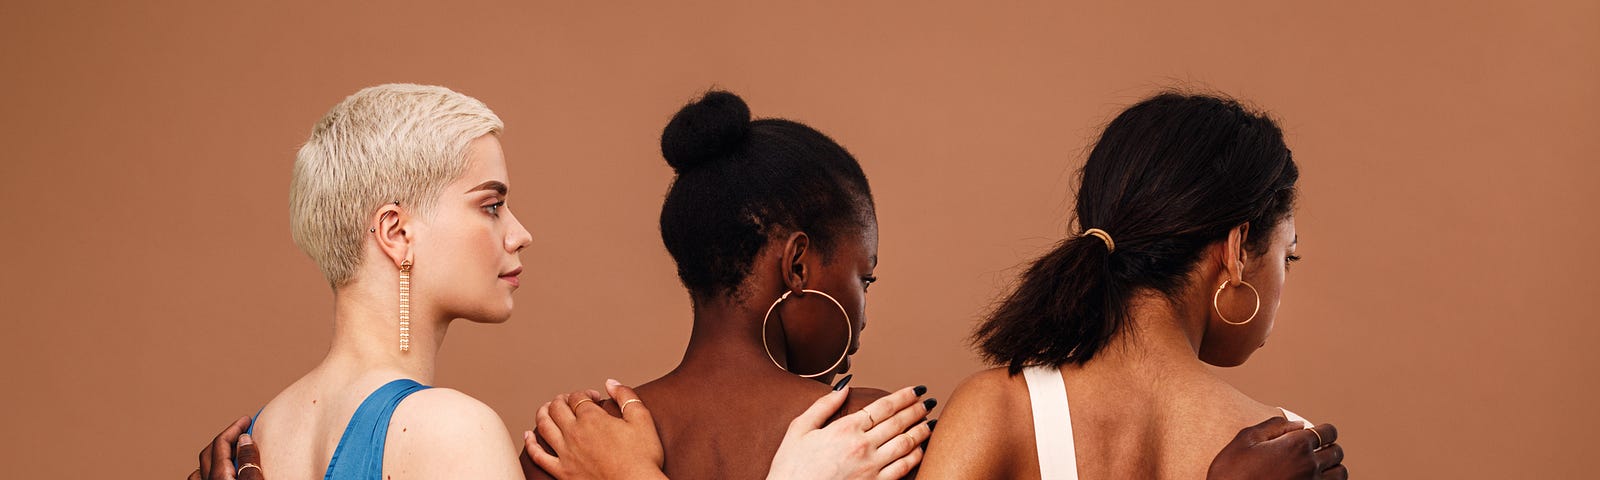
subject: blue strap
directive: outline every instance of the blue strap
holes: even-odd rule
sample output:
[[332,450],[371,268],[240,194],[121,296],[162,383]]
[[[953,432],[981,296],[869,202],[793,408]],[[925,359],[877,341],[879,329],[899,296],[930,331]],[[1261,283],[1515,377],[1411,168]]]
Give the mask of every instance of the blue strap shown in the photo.
[[386,437],[392,414],[402,400],[413,393],[430,388],[410,379],[398,379],[383,385],[366,398],[352,416],[329,463],[324,480],[381,480]]

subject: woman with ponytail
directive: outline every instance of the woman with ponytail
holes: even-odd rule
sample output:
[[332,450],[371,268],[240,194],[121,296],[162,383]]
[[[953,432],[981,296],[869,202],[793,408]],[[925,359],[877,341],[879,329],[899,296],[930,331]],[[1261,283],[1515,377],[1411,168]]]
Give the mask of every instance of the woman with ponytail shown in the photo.
[[[1274,120],[1222,97],[1166,93],[1144,100],[1121,113],[1107,127],[1082,168],[1075,222],[1084,229],[1036,260],[973,335],[979,351],[998,368],[971,375],[952,395],[921,471],[923,478],[1204,478],[1222,447],[1245,436],[1239,429],[1255,424],[1269,428],[1300,427],[1295,414],[1254,400],[1210,372],[1208,366],[1239,366],[1265,342],[1273,326],[1288,266],[1297,259],[1293,211],[1298,170]],[[1306,426],[1276,439],[1281,448],[1305,449],[1304,462],[1280,464],[1298,478],[1343,478],[1347,475],[1332,425]]]

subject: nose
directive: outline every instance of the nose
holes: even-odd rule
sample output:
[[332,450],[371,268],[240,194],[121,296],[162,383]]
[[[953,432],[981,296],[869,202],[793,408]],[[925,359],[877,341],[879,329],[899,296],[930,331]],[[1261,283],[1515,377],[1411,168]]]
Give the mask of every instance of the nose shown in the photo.
[[533,240],[531,235],[514,215],[507,209],[511,222],[512,227],[505,239],[505,245],[508,252],[517,253],[529,246]]

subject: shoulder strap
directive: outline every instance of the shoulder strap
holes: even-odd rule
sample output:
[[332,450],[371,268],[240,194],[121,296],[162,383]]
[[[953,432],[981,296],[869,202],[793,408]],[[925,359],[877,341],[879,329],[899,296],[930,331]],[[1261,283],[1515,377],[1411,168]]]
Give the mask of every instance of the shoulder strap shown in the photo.
[[1022,371],[1029,390],[1041,480],[1077,480],[1074,441],[1068,401],[1063,379],[1058,369],[1049,367],[1031,367]]
[[393,412],[402,400],[413,393],[430,388],[410,379],[399,379],[387,383],[368,396],[353,414],[330,460],[324,480],[382,480],[382,472],[386,435]]

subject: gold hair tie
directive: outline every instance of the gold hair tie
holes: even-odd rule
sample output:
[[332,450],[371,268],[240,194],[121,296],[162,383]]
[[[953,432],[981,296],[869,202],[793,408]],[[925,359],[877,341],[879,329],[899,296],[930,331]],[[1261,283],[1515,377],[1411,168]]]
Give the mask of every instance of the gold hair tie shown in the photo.
[[1083,235],[1086,236],[1094,236],[1099,238],[1104,242],[1108,249],[1108,253],[1111,253],[1115,251],[1115,244],[1110,234],[1103,230],[1096,228],[1092,228],[1085,231]]

